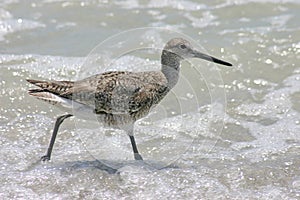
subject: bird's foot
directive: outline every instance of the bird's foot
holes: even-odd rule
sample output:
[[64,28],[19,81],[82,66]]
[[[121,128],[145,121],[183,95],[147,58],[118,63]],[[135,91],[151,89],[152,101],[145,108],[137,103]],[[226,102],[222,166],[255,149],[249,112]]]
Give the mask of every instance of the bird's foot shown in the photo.
[[41,161],[49,161],[50,160],[50,156],[46,155],[45,155],[41,157]]
[[143,160],[142,156],[138,153],[134,153],[134,156],[135,160]]

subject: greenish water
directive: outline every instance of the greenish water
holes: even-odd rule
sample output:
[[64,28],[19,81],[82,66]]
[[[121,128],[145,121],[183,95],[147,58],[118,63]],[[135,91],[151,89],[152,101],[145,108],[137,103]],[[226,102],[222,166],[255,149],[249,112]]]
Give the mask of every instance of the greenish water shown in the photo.
[[[299,62],[300,54],[300,3],[296,0],[276,1],[238,1],[228,0],[210,1],[115,1],[29,1],[5,0],[0,2],[0,166],[0,199],[210,199],[300,199],[300,193],[300,88]],[[207,53],[231,62],[234,66],[230,68],[211,65],[204,61],[183,62],[180,81],[173,91],[150,115],[136,124],[136,139],[146,163],[133,162],[129,139],[122,131],[104,128],[97,123],[77,119],[65,120],[56,142],[51,163],[42,163],[38,160],[46,151],[55,118],[63,113],[58,109],[28,96],[27,90],[32,87],[26,82],[27,78],[58,80],[76,80],[108,69],[127,70],[142,70],[159,69],[159,48],[175,33],[190,37]],[[141,32],[135,30],[126,35],[124,31],[153,26]],[[135,50],[145,44],[158,49]],[[109,38],[107,48],[98,44]],[[118,38],[127,39],[128,43],[117,43]],[[122,53],[124,46],[132,51]],[[112,39],[117,33],[121,37]],[[102,163],[95,162],[98,158]]]

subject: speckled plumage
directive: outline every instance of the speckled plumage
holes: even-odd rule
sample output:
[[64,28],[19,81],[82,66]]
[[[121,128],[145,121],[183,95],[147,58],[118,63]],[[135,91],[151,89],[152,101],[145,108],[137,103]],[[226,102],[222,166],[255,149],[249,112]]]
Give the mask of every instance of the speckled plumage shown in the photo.
[[97,115],[98,120],[104,123],[104,125],[125,129],[130,137],[133,148],[135,159],[141,160],[142,158],[139,154],[136,147],[133,135],[133,125],[135,121],[147,115],[152,107],[159,103],[171,89],[175,86],[178,81],[181,61],[186,58],[196,57],[215,62],[221,64],[231,66],[231,64],[213,57],[204,54],[195,50],[187,40],[180,38],[172,38],[165,46],[162,52],[161,59],[161,71],[140,72],[118,71],[113,71],[95,75],[76,82],[70,81],[47,81],[27,80],[41,89],[33,89],[29,90],[29,94],[47,102],[67,109],[67,113],[72,113],[58,118],[56,123],[50,145],[46,156],[42,157],[46,160],[50,158],[52,149],[59,126],[65,118],[71,117],[73,113],[72,109],[83,110],[88,110]]
[[105,125],[116,127],[127,124],[132,123],[148,114],[150,108],[158,103],[167,93],[170,89],[168,87],[167,80],[162,73],[158,71],[146,72],[139,72],[137,73],[122,71],[116,72],[108,72],[90,77],[77,82],[65,81],[59,81],[51,82],[45,81],[27,80],[31,83],[42,88],[38,89],[29,90],[29,94],[47,102],[54,104],[57,102],[53,95],[68,99],[91,107],[98,116]]

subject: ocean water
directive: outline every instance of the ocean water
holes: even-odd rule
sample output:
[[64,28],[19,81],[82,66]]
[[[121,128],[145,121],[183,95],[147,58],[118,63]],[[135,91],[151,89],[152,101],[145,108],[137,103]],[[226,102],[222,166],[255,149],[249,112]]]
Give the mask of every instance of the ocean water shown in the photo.
[[[237,199],[300,199],[300,70],[299,66],[300,50],[300,2],[296,0],[256,0],[252,1],[234,0],[202,1],[191,0],[179,1],[158,0],[146,1],[131,0],[117,1],[73,1],[47,0],[39,1],[1,0],[0,5],[0,123],[0,199]],[[47,80],[78,80],[93,74],[109,70],[124,70],[135,71],[160,70],[159,53],[167,40],[179,36],[189,38],[195,46],[204,52],[232,63],[233,67],[214,65],[205,61],[191,60],[183,62],[180,81],[168,96],[145,118],[137,122],[135,128],[137,144],[145,162],[134,161],[128,136],[122,131],[104,128],[98,121],[87,121],[77,118],[68,119],[62,125],[55,144],[51,161],[43,163],[39,159],[46,152],[56,117],[65,113],[28,95],[27,90],[34,87],[25,81],[29,78]]]

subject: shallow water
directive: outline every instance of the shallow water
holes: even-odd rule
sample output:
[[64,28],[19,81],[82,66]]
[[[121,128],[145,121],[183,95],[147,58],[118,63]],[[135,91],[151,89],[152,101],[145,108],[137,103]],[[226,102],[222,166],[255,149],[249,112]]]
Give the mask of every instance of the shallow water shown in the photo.
[[[107,1],[58,1],[54,0],[32,1],[5,0],[0,2],[0,82],[1,88],[0,105],[0,154],[1,178],[0,195],[1,199],[193,199],[300,199],[300,69],[298,65],[300,52],[300,3],[296,0],[275,1],[265,0],[260,1],[224,0],[208,2],[204,1],[137,1],[133,0],[113,2]],[[207,53],[233,63],[233,68],[209,65],[206,61],[192,61],[196,66],[192,69],[187,61],[183,63],[180,82],[173,91],[150,115],[136,124],[136,139],[145,162],[134,162],[129,141],[123,131],[103,128],[100,124],[75,118],[65,121],[61,128],[54,148],[52,161],[43,164],[38,160],[46,151],[55,118],[64,112],[29,96],[26,91],[32,87],[26,82],[27,78],[58,80],[76,80],[107,69],[96,63],[112,63],[109,69],[134,70],[159,69],[159,50],[133,51],[115,59],[116,49],[122,49],[122,43],[109,49],[92,63],[88,62],[104,50],[93,49],[100,43],[111,36],[140,27],[160,27],[179,32],[193,38]],[[160,46],[169,35],[156,28],[143,36],[144,41]],[[136,46],[125,46],[132,49]]]

